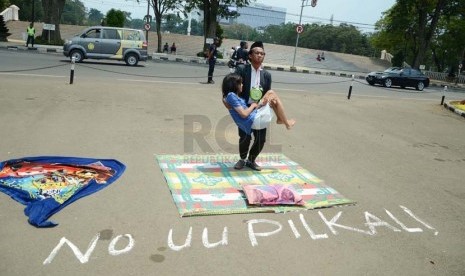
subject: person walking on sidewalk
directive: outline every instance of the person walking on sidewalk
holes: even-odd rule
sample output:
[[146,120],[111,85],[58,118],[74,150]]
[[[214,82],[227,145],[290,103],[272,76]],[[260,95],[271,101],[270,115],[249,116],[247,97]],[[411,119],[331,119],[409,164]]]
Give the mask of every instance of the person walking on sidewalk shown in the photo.
[[209,66],[208,75],[208,79],[207,83],[212,84],[216,83],[213,80],[213,74],[216,62],[217,56],[217,52],[218,54],[217,48],[219,44],[219,40],[218,37],[215,37],[214,39],[214,43],[210,45],[208,54],[207,58]]
[[33,26],[33,23],[31,22],[29,26],[28,26],[26,30],[27,32],[27,37],[26,46],[27,48],[30,42],[33,48],[34,46],[35,29]]

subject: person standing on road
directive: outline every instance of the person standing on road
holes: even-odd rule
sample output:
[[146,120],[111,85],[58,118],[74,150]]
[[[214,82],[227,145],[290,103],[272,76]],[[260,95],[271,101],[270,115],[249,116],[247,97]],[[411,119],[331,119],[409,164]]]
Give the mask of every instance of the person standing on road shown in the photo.
[[216,83],[213,80],[213,74],[216,62],[217,56],[217,52],[218,54],[217,48],[219,45],[219,41],[218,37],[215,37],[214,39],[214,43],[210,45],[207,58],[209,66],[208,75],[208,79],[207,83],[212,84]]
[[33,23],[31,22],[29,26],[28,26],[26,30],[27,32],[27,37],[26,46],[27,48],[30,42],[33,48],[34,46],[35,30],[34,26],[33,28]]
[[[236,73],[241,77],[243,86],[242,91],[239,95],[245,102],[248,107],[255,103],[259,102],[263,99],[262,104],[267,103],[274,109],[278,104],[279,99],[274,91],[270,90],[272,81],[270,73],[262,68],[262,64],[264,60],[265,54],[263,43],[260,40],[252,44],[248,53],[249,55],[250,64],[236,67]],[[250,134],[239,128],[238,128],[239,138],[239,148],[240,160],[235,164],[234,168],[239,170],[247,166],[254,170],[260,171],[261,167],[255,161],[262,150],[266,141],[266,128],[258,129],[252,129]],[[278,120],[277,123],[285,123],[288,130],[295,124],[294,120],[283,122]],[[229,111],[232,107],[223,99],[223,103]],[[249,151],[249,149],[253,133],[254,141]]]

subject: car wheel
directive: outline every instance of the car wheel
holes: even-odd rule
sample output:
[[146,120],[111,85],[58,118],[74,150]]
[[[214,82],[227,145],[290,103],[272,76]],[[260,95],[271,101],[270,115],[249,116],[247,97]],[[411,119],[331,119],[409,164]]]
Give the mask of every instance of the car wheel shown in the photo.
[[390,88],[392,85],[392,80],[389,78],[387,78],[384,83],[384,86],[388,88]]
[[423,90],[425,86],[423,82],[421,81],[420,80],[417,84],[416,89],[420,91],[424,91]]
[[130,53],[126,55],[125,60],[126,64],[130,66],[135,66],[137,65],[139,60],[138,61],[138,57],[137,55],[133,53]]
[[71,59],[74,58],[76,63],[82,62],[82,61],[84,58],[83,52],[81,50],[75,49],[70,52],[70,57]]

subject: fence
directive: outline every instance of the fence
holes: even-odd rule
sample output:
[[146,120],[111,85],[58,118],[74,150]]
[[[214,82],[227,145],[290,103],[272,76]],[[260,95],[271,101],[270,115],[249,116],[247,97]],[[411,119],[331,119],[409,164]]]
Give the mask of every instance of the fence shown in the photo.
[[[422,71],[423,73],[431,79],[433,79],[442,81],[455,82],[457,81],[456,77],[450,77],[449,78],[448,73],[437,72],[429,71]],[[459,75],[458,78],[458,83],[464,84],[465,82],[465,76],[463,75]]]

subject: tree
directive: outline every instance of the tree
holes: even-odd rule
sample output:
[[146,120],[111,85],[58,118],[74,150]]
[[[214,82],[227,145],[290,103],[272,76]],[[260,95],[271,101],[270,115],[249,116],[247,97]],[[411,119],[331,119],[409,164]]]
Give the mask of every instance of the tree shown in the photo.
[[65,4],[61,19],[61,23],[63,24],[76,25],[84,25],[85,20],[86,16],[85,8],[84,4],[81,1],[77,0],[68,0]]
[[42,6],[44,13],[44,23],[51,24],[55,25],[55,31],[43,30],[41,36],[41,37],[45,42],[47,37],[53,44],[62,44],[60,29],[60,19],[63,12],[64,6],[66,0],[41,0]]
[[183,1],[179,0],[150,0],[151,5],[154,11],[156,24],[155,24],[157,35],[157,52],[161,52],[162,50],[162,35],[161,31],[163,15],[170,10],[181,9],[181,5]]
[[106,25],[114,27],[123,27],[124,25],[125,20],[125,16],[124,12],[120,10],[116,10],[112,8],[107,13],[105,19]]
[[0,15],[0,41],[4,41],[5,42],[7,41],[7,37],[11,35],[11,33],[9,33],[9,29],[6,26],[3,15]]
[[[442,16],[447,13],[452,11],[459,1],[435,0],[397,0],[396,4],[389,10],[385,14],[377,26],[380,28],[380,34],[372,41],[378,45],[383,44],[390,47],[390,51],[395,53],[403,49],[406,57],[411,59],[411,66],[418,69],[427,57],[431,44],[435,37],[439,22]],[[398,43],[397,46],[393,43]]]
[[225,37],[233,39],[244,40],[249,40],[247,41],[255,40],[259,35],[257,31],[251,27],[243,24],[233,24],[229,26],[224,26],[224,33]]
[[139,29],[143,29],[144,27],[145,22],[141,19],[132,19],[131,21],[127,22],[125,22],[125,26],[126,26],[130,28]]
[[41,4],[41,0],[37,0],[33,1],[29,0],[9,0],[12,5],[16,5],[19,9],[18,16],[19,14],[19,20],[24,21],[32,21],[32,4],[34,1],[34,21],[43,21],[43,9]]
[[8,7],[10,6],[10,2],[7,0],[0,0],[0,11],[2,11]]
[[[187,1],[186,6],[186,10],[190,11],[195,8],[202,10],[204,14],[204,49],[208,48],[207,47],[206,42],[206,38],[212,38],[218,36],[217,32],[218,18],[227,18],[234,17],[238,16],[237,12],[229,10],[229,7],[232,6],[242,7],[250,4],[251,0],[193,0],[191,1]],[[220,44],[222,37],[220,37]]]
[[92,8],[91,8],[88,13],[88,17],[87,18],[88,25],[99,25],[104,17],[104,16],[99,10]]

